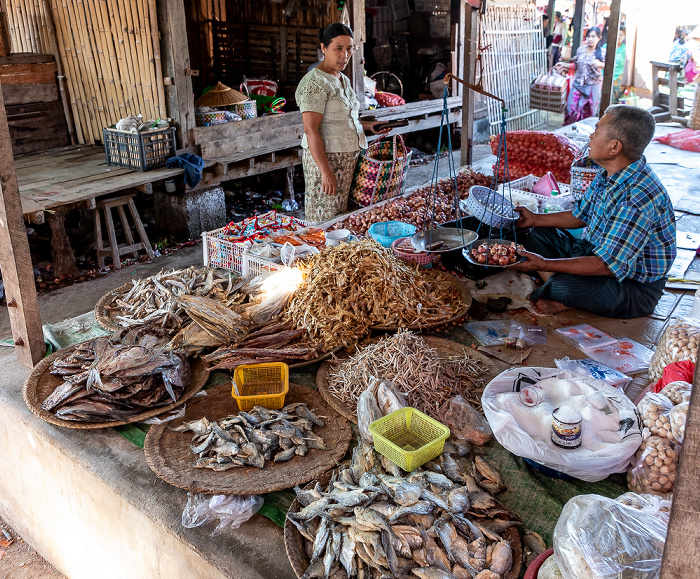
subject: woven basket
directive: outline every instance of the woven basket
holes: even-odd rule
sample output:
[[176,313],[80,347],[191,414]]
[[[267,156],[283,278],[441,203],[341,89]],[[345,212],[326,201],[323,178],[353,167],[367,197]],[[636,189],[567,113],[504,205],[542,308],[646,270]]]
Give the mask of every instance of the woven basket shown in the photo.
[[700,89],[698,88],[700,85],[696,85],[693,105],[689,116],[688,125],[691,128],[695,130],[700,130]]
[[214,124],[222,123],[226,121],[225,115],[225,111],[215,111],[217,112],[199,113],[195,113],[195,121],[197,127],[208,126]]
[[594,179],[598,172],[598,168],[578,167],[572,166],[570,171],[571,173],[571,193],[576,201],[580,200],[584,195]]
[[409,241],[409,245],[411,237],[401,237],[392,242],[391,247],[396,256],[403,261],[410,263],[416,263],[425,267],[432,267],[432,262],[433,254],[427,252],[411,253],[401,250],[402,243]]
[[543,110],[556,113],[563,113],[565,109],[567,97],[567,78],[551,71],[547,74],[542,74],[532,81],[529,92],[530,96],[530,108],[535,109]]
[[376,141],[360,154],[349,196],[362,206],[367,206],[398,195],[402,193],[411,152],[405,145],[402,136],[395,136],[391,138],[383,138]]
[[469,191],[469,196],[460,202],[460,206],[482,222],[492,227],[499,228],[510,227],[517,218],[517,214],[514,211],[512,203],[502,195],[496,191],[484,186],[472,186]]
[[253,119],[257,117],[257,104],[255,100],[250,99],[245,101],[234,104],[231,108],[231,111],[241,116],[242,119],[246,120]]

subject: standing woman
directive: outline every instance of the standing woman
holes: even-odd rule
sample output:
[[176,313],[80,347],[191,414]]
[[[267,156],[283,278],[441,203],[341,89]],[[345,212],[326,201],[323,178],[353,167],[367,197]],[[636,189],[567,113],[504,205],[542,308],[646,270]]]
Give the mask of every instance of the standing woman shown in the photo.
[[387,133],[388,129],[380,131],[373,130],[378,121],[359,121],[360,104],[347,76],[342,73],[348,63],[353,51],[353,34],[350,28],[340,23],[334,23],[319,31],[320,45],[324,57],[321,63],[302,78],[295,95],[303,119],[304,135],[301,143],[303,151],[302,159],[305,181],[305,218],[314,224],[325,221],[347,210],[348,197],[360,150],[368,147],[364,131],[368,130],[376,134]]
[[[575,66],[575,74],[566,107],[564,125],[568,125],[586,118],[597,115],[601,97],[602,76],[601,71],[604,67],[601,49],[597,47],[600,39],[600,30],[597,26],[588,30],[586,37],[586,45],[578,48],[576,55],[571,61]],[[565,73],[570,65],[564,63],[558,63],[557,68]]]

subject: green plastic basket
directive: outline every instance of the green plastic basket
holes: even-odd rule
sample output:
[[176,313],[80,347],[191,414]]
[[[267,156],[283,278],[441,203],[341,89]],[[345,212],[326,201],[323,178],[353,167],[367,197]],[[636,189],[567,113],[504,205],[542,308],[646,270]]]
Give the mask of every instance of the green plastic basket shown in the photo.
[[411,471],[438,456],[442,453],[445,441],[450,436],[450,430],[446,426],[415,409],[410,407],[405,407],[375,421],[369,425],[369,429],[373,436],[375,450],[399,466],[405,471]]

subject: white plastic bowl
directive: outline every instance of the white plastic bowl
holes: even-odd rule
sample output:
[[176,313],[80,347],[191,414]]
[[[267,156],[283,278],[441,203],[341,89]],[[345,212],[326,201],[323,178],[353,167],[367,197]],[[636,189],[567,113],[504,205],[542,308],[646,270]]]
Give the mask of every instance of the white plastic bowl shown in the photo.
[[326,232],[326,246],[336,246],[345,241],[346,241],[351,234],[350,230],[346,229],[340,229]]

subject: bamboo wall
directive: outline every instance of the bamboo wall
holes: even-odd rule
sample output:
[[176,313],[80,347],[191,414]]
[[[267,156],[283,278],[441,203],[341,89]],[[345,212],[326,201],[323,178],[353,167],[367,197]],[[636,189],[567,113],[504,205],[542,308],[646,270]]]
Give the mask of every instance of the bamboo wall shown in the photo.
[[89,144],[102,140],[102,129],[115,123],[124,116],[141,113],[145,119],[167,117],[162,79],[155,0],[25,0],[7,0],[8,19],[11,31],[13,52],[53,53],[47,6],[48,2],[55,23],[58,52],[62,63],[79,142]]

